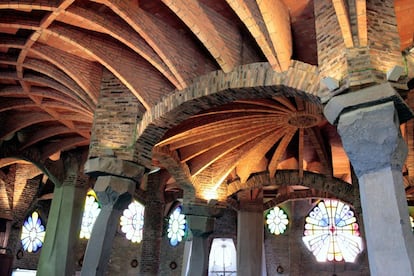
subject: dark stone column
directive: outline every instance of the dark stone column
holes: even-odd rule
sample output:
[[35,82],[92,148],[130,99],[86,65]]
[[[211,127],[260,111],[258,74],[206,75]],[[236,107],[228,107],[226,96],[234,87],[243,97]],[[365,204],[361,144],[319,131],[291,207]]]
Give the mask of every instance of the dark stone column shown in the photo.
[[74,259],[79,237],[79,232],[82,214],[87,187],[88,177],[81,173],[79,163],[76,168],[65,168],[71,172],[68,172],[61,186],[55,185],[52,202],[49,214],[44,245],[42,249],[38,265],[37,274],[46,276],[51,275],[74,275],[75,259]]
[[131,180],[114,176],[100,176],[97,180],[94,188],[102,207],[94,225],[92,233],[86,249],[81,275],[89,276],[96,275],[104,275],[110,255],[113,241],[116,230],[119,224],[119,220],[123,210],[128,206],[131,201],[135,188],[135,183]]
[[98,177],[94,189],[102,206],[100,214],[97,218],[89,241],[86,250],[81,274],[86,276],[99,275],[104,275],[110,255],[113,241],[120,217],[124,209],[128,206],[131,201],[136,188],[136,184],[143,175],[144,168],[132,162],[122,160],[112,157],[98,157],[100,158],[89,159],[85,165],[85,172],[89,174]]

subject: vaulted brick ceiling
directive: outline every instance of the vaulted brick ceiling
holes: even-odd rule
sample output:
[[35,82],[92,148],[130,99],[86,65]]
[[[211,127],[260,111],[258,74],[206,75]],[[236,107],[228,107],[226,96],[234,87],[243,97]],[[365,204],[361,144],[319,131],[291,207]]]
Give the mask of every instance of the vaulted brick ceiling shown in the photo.
[[[285,71],[291,58],[317,66],[313,0],[258,1],[248,0],[196,0],[192,1],[150,0],[119,1],[115,0],[57,0],[53,1],[35,0],[7,0],[0,3],[0,141],[16,139],[21,150],[40,149],[43,159],[62,151],[89,144],[94,111],[99,97],[101,75],[104,68],[118,78],[140,101],[144,113],[172,91],[186,88],[198,77],[216,70],[231,71],[237,66],[258,62],[268,62],[275,71]],[[349,163],[345,156],[334,128],[327,124],[321,115],[321,106],[307,103],[299,98],[283,96],[265,100],[240,101],[203,112],[169,131],[157,147],[175,151],[194,177],[202,174],[204,169],[220,167],[219,179],[235,175],[245,181],[252,173],[268,168],[272,175],[277,169],[290,168],[334,175],[349,181]],[[396,0],[395,4],[402,51],[413,44],[414,22],[414,2],[410,0]],[[338,10],[345,1],[334,1]],[[257,161],[250,164],[246,159]]]

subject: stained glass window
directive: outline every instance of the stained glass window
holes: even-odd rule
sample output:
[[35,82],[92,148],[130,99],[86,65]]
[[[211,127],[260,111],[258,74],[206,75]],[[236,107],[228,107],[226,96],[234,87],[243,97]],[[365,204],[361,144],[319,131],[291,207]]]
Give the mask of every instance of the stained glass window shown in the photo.
[[170,245],[175,246],[180,242],[181,242],[186,232],[187,225],[186,221],[185,216],[184,214],[181,214],[181,207],[177,207],[171,215],[170,214],[168,226],[167,235],[170,240]]
[[319,202],[313,209],[306,218],[306,221],[303,241],[307,247],[316,257],[317,261],[321,262],[326,261],[337,261],[354,262],[355,258],[363,250],[362,239],[360,236],[359,229],[354,213],[348,205],[336,200],[325,200]]
[[35,210],[32,215],[27,218],[23,225],[22,231],[21,238],[22,245],[24,250],[28,252],[35,252],[42,247],[44,241],[45,233],[45,228],[43,225],[38,213]]
[[90,239],[92,229],[98,215],[99,215],[100,211],[101,210],[97,201],[94,195],[90,193],[90,194],[87,195],[85,202],[85,207],[82,220],[80,234],[80,238]]
[[413,232],[414,230],[414,220],[412,216],[410,216],[410,219]]
[[142,238],[142,232],[144,224],[144,213],[145,207],[136,200],[129,205],[127,209],[125,209],[121,218],[121,231],[126,234],[127,239],[137,243],[141,242]]
[[268,226],[269,231],[273,234],[277,235],[282,234],[284,233],[287,227],[289,221],[286,214],[283,210],[276,206],[267,213],[266,218],[266,222]]

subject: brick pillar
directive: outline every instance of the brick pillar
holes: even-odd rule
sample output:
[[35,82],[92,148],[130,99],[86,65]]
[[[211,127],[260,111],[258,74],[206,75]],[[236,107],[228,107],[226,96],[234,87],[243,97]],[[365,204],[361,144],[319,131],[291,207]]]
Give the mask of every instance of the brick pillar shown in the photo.
[[74,253],[77,247],[77,243],[79,239],[79,232],[82,214],[87,187],[88,178],[80,170],[80,164],[75,162],[69,167],[65,167],[66,175],[63,181],[62,185],[55,185],[51,207],[49,213],[44,245],[42,249],[38,265],[37,274],[41,276],[56,275],[73,275],[75,264]]
[[346,53],[346,49],[334,7],[331,0],[314,0],[315,26],[319,68],[321,76],[326,77],[328,76],[338,80],[342,79],[346,76],[347,70]]
[[394,6],[394,0],[371,0],[366,3],[367,16],[368,46],[372,67],[381,72],[385,72],[390,69],[395,65],[398,65],[404,67],[404,64],[400,47],[400,38],[398,30]]
[[125,85],[122,84],[112,73],[107,70],[103,70],[100,94],[94,116],[94,122],[92,127],[91,140],[89,154],[90,158],[111,155],[123,160],[136,161],[135,153],[134,149],[136,141],[136,126],[140,119],[142,114],[145,110],[138,100]]
[[414,237],[411,230],[406,199],[403,182],[402,169],[407,153],[407,147],[400,132],[398,117],[404,120],[412,118],[413,114],[389,85],[380,85],[374,88],[363,89],[351,95],[344,95],[333,98],[325,108],[325,114],[331,123],[338,121],[338,131],[343,142],[344,148],[352,164],[359,181],[361,204],[364,220],[370,270],[372,275],[414,275]]
[[141,256],[140,269],[140,275],[158,275],[159,272],[161,245],[163,230],[164,208],[164,192],[165,180],[162,176],[162,172],[160,171],[148,175],[147,189],[147,193],[144,216],[144,224]]
[[101,211],[96,220],[86,250],[81,274],[86,276],[99,275],[104,275],[110,255],[113,241],[120,217],[123,211],[129,204],[135,191],[137,182],[144,172],[144,168],[132,162],[120,160],[116,158],[103,157],[88,160],[85,165],[85,172],[89,174],[97,177],[94,189],[102,206]]

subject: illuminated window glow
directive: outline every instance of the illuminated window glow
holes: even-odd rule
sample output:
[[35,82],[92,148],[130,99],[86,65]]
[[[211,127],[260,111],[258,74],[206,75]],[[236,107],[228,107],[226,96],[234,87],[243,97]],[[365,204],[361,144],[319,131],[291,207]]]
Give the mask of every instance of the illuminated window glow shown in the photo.
[[306,221],[303,241],[309,250],[315,255],[318,262],[331,261],[337,261],[354,262],[357,255],[361,252],[363,248],[358,225],[353,212],[348,205],[336,200],[325,200],[320,202],[313,209],[306,218]]
[[87,195],[85,202],[85,207],[82,220],[80,234],[80,238],[90,239],[90,238],[92,231],[93,226],[101,210],[97,201],[95,197],[91,194],[92,195]]
[[413,217],[410,216],[410,219],[413,232],[414,230],[414,221]]
[[181,214],[181,207],[177,207],[171,215],[170,214],[168,225],[167,235],[170,240],[170,245],[175,246],[180,242],[181,242],[186,232],[187,225],[185,217],[185,215]]
[[28,252],[35,252],[42,247],[44,241],[45,233],[45,228],[42,224],[41,220],[36,210],[32,215],[27,218],[23,225],[22,231],[21,238],[22,245],[24,250]]
[[266,222],[271,233],[276,235],[283,234],[285,231],[287,227],[289,221],[286,214],[283,210],[276,206],[274,208],[270,210],[266,216]]
[[125,209],[121,218],[121,231],[126,234],[126,238],[131,241],[135,243],[141,242],[142,238],[142,232],[144,224],[144,211],[145,207],[136,200],[129,205],[127,209]]
[[209,270],[208,276],[224,275],[236,275],[237,269],[237,262],[236,249],[233,240],[229,238],[215,238],[212,243],[209,258]]

